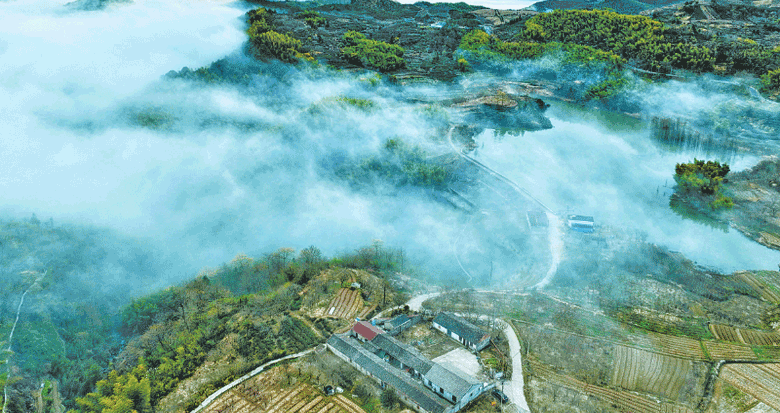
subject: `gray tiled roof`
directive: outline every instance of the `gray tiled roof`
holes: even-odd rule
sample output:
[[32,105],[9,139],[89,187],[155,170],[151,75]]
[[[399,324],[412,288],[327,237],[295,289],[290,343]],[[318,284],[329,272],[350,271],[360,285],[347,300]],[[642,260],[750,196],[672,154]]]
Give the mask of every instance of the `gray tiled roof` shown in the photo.
[[433,321],[451,331],[453,331],[459,336],[464,338],[470,342],[476,344],[480,342],[487,333],[485,331],[457,315],[445,312],[441,312],[435,317]]
[[363,348],[359,342],[351,337],[333,334],[328,340],[328,344],[351,359],[353,363],[360,366],[380,380],[386,383],[413,400],[428,412],[437,413],[442,413],[450,407],[449,403],[410,377],[405,373],[391,366],[374,354]]
[[403,314],[385,322],[385,325],[392,329],[396,328],[406,322],[410,319],[407,315]]
[[373,341],[374,345],[383,350],[388,354],[405,365],[412,367],[421,374],[425,374],[432,367],[434,363],[421,354],[419,351],[412,347],[399,341],[391,336],[384,334],[380,334]]
[[442,388],[449,393],[457,396],[458,400],[464,399],[463,397],[474,384],[479,385],[481,383],[466,373],[452,366],[446,367],[440,364],[435,364],[425,376],[432,382]]

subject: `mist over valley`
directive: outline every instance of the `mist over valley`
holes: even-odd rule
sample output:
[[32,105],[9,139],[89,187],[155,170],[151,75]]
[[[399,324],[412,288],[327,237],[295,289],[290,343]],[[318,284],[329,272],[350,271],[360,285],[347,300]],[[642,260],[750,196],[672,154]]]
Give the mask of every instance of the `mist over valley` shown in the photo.
[[[339,358],[333,339],[355,333],[354,321],[371,320],[434,361],[455,349],[431,324],[444,312],[455,312],[489,333],[491,345],[479,351],[476,376],[485,386],[467,402],[438,401],[441,411],[493,411],[505,402],[490,389],[508,387],[507,407],[521,411],[634,411],[723,412],[780,410],[779,338],[780,192],[779,50],[772,43],[777,4],[735,4],[727,28],[710,26],[706,6],[725,16],[725,5],[689,4],[655,9],[640,16],[601,10],[548,11],[527,5],[399,3],[388,0],[342,2],[80,1],[69,3],[3,1],[0,10],[0,150],[1,154],[0,255],[4,288],[0,288],[0,376],[4,412],[180,412],[238,409],[233,397],[245,397],[248,411],[316,411],[330,400],[339,411],[399,412],[417,402],[401,384],[380,385]],[[285,356],[294,360],[252,375],[259,385],[218,390],[256,368]],[[422,324],[400,332],[392,321],[399,314]],[[413,385],[444,397],[412,372]],[[324,385],[348,390],[341,396],[328,395]],[[605,26],[627,31],[620,42]]]

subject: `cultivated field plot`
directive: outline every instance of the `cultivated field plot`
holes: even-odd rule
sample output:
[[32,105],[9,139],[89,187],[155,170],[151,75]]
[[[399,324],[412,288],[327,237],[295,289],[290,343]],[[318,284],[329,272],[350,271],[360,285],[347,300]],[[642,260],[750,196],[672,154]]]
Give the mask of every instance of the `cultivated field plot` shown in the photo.
[[766,364],[727,364],[722,367],[720,377],[734,387],[752,396],[775,409],[780,410],[780,364],[776,363],[770,363]]
[[702,348],[700,341],[688,338],[655,333],[648,333],[654,348],[660,353],[668,355],[696,360],[708,360]]
[[740,343],[748,345],[771,346],[780,346],[780,335],[776,332],[768,332],[757,330],[736,328],[728,325],[710,324],[710,329],[714,336],[720,340]]
[[327,317],[342,318],[347,320],[351,320],[363,309],[364,303],[361,297],[361,291],[358,289],[340,288],[333,300],[329,303],[326,315]]
[[341,395],[331,397],[325,396],[311,385],[303,383],[287,389],[270,388],[261,380],[256,377],[245,382],[227,392],[205,409],[203,413],[358,413],[365,413],[365,411],[353,402]]
[[691,369],[692,361],[621,346],[616,346],[611,385],[628,390],[633,390],[656,394],[660,395],[672,400],[678,400],[680,392]]
[[759,293],[761,297],[768,301],[776,304],[780,304],[780,294],[766,284],[763,280],[759,279],[756,275],[749,272],[740,272],[736,274],[746,281],[755,291]]
[[741,361],[757,360],[758,358],[750,346],[710,341],[701,341],[709,354],[712,360]]
[[644,397],[632,392],[616,390],[604,387],[592,385],[578,380],[571,377],[554,372],[550,367],[544,365],[534,358],[528,357],[528,363],[531,368],[532,375],[539,379],[554,383],[554,384],[578,390],[615,406],[621,411],[627,413],[694,413],[694,410],[682,405],[671,403],[660,403],[652,399]]

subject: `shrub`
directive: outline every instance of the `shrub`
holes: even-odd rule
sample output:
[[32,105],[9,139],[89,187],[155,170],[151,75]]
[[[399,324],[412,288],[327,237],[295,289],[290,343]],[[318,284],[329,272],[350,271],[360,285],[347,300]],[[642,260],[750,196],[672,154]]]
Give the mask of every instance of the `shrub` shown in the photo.
[[361,33],[354,31],[349,31],[344,34],[342,39],[345,45],[341,50],[341,54],[343,58],[352,63],[368,68],[375,69],[381,72],[389,72],[405,67],[405,61],[403,58],[404,50],[402,47],[384,42],[368,39]]
[[271,31],[267,31],[252,38],[251,41],[256,57],[269,57],[278,59],[284,62],[291,63],[296,61],[298,57],[301,57],[300,49],[302,45],[300,40],[295,39],[287,35]]
[[677,164],[675,168],[675,178],[680,188],[687,192],[696,190],[705,195],[711,195],[717,193],[720,185],[731,168],[726,164],[721,165],[718,161],[706,161],[695,159],[693,163],[687,163]]
[[304,19],[307,25],[313,28],[324,26],[327,24],[327,20],[323,17],[317,12],[312,10],[307,10],[300,13],[296,16],[299,19]]
[[470,63],[465,59],[463,58],[459,58],[456,62],[457,69],[462,72],[471,72],[472,70]]
[[780,68],[768,71],[765,75],[762,76],[762,81],[763,89],[770,92],[780,91]]

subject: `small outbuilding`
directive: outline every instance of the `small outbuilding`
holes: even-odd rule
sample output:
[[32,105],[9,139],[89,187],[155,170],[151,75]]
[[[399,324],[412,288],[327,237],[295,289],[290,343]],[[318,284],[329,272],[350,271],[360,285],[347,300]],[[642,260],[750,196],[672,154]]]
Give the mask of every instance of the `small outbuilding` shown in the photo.
[[452,313],[444,312],[440,312],[434,319],[432,323],[433,327],[456,340],[474,352],[480,351],[489,345],[490,341],[490,334],[459,316]]
[[383,332],[385,331],[369,322],[365,321],[358,321],[352,328],[349,333],[350,336],[353,337],[362,342],[369,342],[373,340],[377,335],[385,333]]
[[577,232],[590,233],[594,233],[594,219],[592,216],[574,215],[569,215],[567,223],[569,228]]

